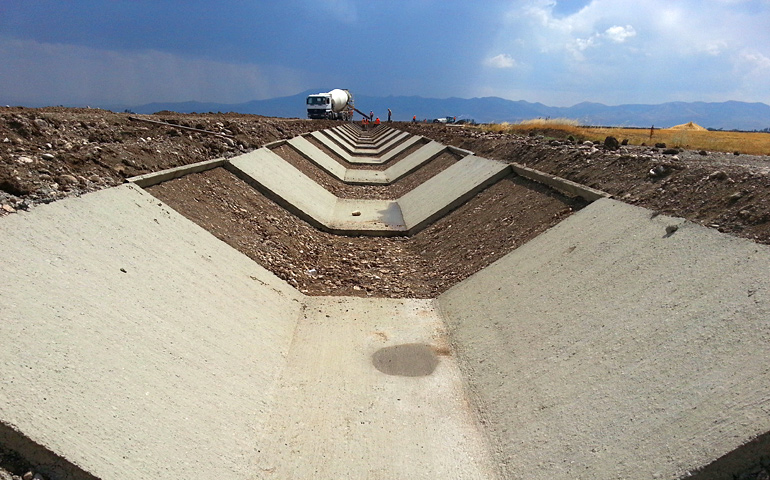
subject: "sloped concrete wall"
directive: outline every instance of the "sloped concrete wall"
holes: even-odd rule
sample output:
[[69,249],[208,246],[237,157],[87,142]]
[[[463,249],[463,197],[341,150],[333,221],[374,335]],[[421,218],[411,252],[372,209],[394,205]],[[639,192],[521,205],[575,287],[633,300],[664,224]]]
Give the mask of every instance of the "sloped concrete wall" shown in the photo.
[[683,478],[770,429],[770,248],[605,198],[596,202],[440,296],[437,302],[452,336],[467,385],[493,445],[502,478],[554,479],[639,478]]
[[398,200],[406,227],[413,234],[464,203],[486,187],[496,182],[509,173],[510,167],[506,164],[501,162],[473,156],[467,156],[431,178],[407,193]]
[[[3,436],[21,431],[32,442],[4,441],[19,446],[36,444],[55,453],[97,477],[107,479],[174,478],[245,478],[252,475],[256,433],[273,402],[273,395],[301,310],[300,293],[137,187],[127,185],[37,208],[33,212],[4,217],[0,223],[0,248],[4,262],[0,274],[0,423]],[[64,472],[66,466],[54,464],[41,464],[43,471]],[[22,452],[35,461],[44,458],[32,452]]]

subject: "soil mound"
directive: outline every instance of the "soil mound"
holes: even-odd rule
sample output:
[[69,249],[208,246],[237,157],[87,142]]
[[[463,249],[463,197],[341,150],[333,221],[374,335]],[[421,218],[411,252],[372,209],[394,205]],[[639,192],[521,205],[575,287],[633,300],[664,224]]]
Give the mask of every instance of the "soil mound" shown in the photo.
[[687,123],[674,126],[669,129],[676,130],[680,130],[703,131],[707,131],[707,129],[691,121]]

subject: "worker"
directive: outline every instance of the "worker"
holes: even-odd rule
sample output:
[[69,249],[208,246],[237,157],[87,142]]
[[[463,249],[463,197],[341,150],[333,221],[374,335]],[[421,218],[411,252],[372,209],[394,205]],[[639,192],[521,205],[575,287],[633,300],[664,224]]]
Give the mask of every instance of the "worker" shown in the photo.
[[362,125],[361,125],[363,130],[367,130],[367,126],[368,120],[367,122],[367,117],[364,116],[362,119]]
[[377,117],[374,123],[376,125],[380,125],[380,121],[379,117]]
[[369,118],[370,121],[374,119],[373,111],[370,111]]
[[414,115],[412,121],[412,123],[416,123],[417,122],[416,117],[416,115]]
[[392,113],[390,108],[388,108],[388,121],[390,124],[391,120]]

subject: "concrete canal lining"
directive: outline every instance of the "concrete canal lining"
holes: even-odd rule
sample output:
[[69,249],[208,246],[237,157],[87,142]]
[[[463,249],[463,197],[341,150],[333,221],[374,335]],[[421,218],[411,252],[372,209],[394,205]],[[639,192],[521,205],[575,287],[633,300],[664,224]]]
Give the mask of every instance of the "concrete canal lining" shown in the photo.
[[[54,479],[237,478],[525,478],[529,479],[620,478],[725,478],[770,449],[770,248],[603,197],[433,300],[305,296],[132,183],[0,218],[0,245],[5,261],[0,273],[0,442],[13,446]],[[437,177],[422,185],[438,203]],[[421,209],[425,202],[416,196],[409,201]],[[175,179],[180,170],[162,174]]]

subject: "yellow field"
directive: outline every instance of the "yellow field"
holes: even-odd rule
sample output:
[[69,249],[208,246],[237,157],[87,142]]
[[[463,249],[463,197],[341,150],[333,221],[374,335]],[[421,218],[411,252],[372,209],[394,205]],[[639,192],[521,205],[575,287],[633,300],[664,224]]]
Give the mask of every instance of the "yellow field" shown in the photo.
[[571,135],[578,140],[604,141],[607,136],[614,136],[620,141],[627,139],[630,145],[665,143],[670,149],[675,147],[696,150],[716,151],[757,155],[770,155],[770,133],[709,131],[690,129],[654,129],[651,138],[649,129],[579,127],[576,121],[565,119],[556,119],[552,120],[536,120],[526,121],[519,124],[494,124],[480,126],[483,130],[526,134],[533,132],[551,137],[564,138]]

